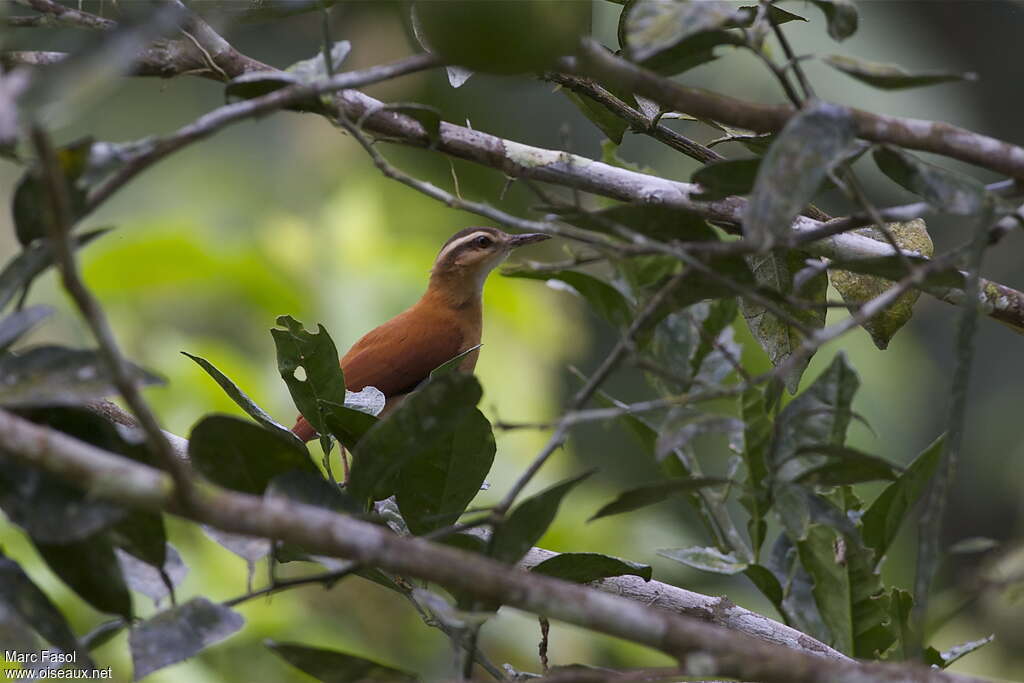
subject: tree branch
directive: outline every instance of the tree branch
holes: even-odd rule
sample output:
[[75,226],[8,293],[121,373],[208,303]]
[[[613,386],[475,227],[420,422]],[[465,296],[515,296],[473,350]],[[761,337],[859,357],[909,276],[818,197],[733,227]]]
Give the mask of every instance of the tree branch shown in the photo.
[[169,511],[230,532],[299,543],[313,553],[334,556],[437,583],[441,586],[652,647],[678,658],[685,668],[688,662],[713,665],[717,675],[773,683],[857,681],[908,681],[962,683],[980,680],[916,666],[838,661],[774,644],[622,597],[509,567],[481,556],[415,538],[397,536],[382,527],[314,507],[277,498],[266,499],[229,491],[204,482],[197,489],[197,506],[186,513],[176,505],[170,476],[0,410],[0,441],[6,454],[61,477],[98,498],[149,509]]

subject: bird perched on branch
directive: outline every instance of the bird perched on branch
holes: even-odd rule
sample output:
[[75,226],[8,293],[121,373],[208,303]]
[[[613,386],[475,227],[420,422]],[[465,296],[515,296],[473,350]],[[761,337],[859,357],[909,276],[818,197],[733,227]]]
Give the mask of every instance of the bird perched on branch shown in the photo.
[[[360,338],[340,360],[348,390],[357,391],[372,385],[383,393],[387,401],[385,410],[393,409],[401,397],[415,389],[435,368],[480,344],[482,328],[482,289],[488,274],[516,248],[548,239],[547,235],[536,233],[512,235],[491,227],[471,227],[459,231],[446,241],[435,260],[426,292],[413,306]],[[300,416],[292,431],[305,442],[316,438],[316,430]],[[458,366],[464,371],[471,372],[475,366],[479,351],[471,351]]]

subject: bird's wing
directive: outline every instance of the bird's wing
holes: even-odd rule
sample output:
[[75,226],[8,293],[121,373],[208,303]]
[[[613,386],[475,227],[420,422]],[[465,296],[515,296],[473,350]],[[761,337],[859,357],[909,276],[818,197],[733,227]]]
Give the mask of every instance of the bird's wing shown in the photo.
[[381,390],[387,398],[412,391],[434,369],[457,355],[463,348],[464,335],[458,326],[444,317],[415,315],[409,311],[376,328],[356,342],[341,360],[347,388],[356,392],[367,386],[373,386]]

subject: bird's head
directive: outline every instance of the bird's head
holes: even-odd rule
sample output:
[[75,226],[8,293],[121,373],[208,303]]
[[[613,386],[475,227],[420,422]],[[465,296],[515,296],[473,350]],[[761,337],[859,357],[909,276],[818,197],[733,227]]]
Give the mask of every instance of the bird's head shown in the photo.
[[549,239],[548,235],[537,233],[509,234],[492,227],[472,227],[461,230],[453,235],[442,247],[435,261],[432,271],[432,281],[443,283],[449,287],[479,292],[488,274],[506,258],[513,249]]

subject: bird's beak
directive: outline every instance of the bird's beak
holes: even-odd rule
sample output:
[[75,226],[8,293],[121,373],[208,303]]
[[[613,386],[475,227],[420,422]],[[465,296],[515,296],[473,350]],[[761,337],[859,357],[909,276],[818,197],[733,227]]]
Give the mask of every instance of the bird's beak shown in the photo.
[[550,236],[542,233],[526,233],[522,234],[513,235],[509,241],[510,247],[514,249],[522,246],[544,241],[550,239]]

